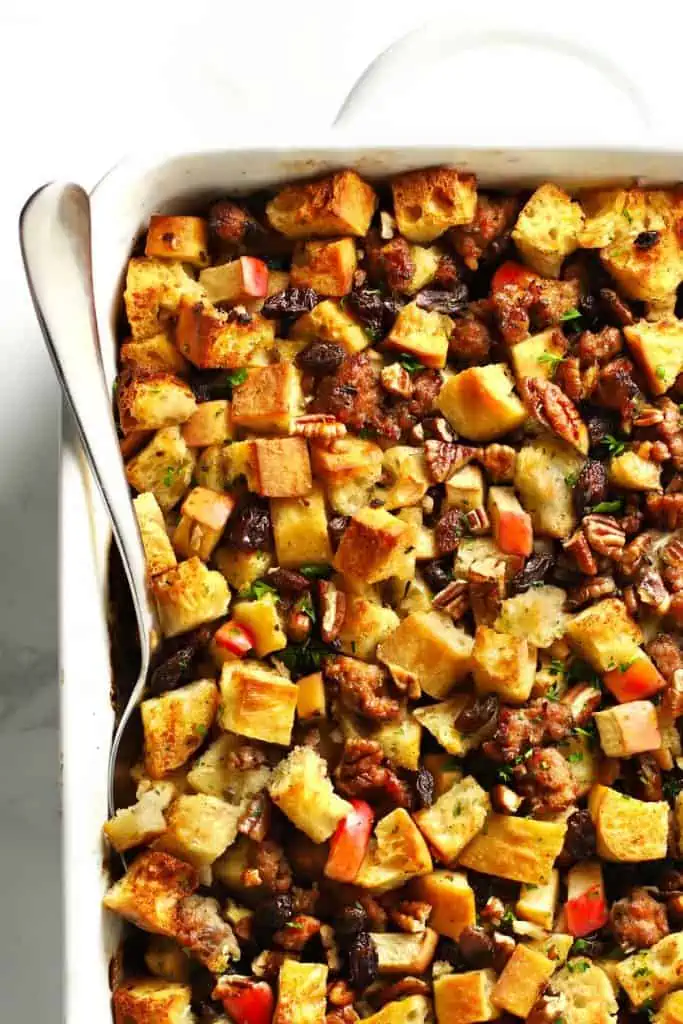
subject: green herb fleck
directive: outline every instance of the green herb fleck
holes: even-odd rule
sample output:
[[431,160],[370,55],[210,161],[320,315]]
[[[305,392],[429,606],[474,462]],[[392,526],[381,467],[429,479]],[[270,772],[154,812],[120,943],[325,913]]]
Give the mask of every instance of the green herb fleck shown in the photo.
[[195,729],[196,734],[203,738],[207,732],[207,727],[202,724],[198,724]]
[[402,356],[398,361],[401,366],[410,373],[412,374],[425,368],[423,363],[411,356]]
[[580,962],[570,963],[567,966],[569,973],[584,973],[589,967],[589,962],[585,960]]
[[259,599],[269,594],[276,594],[277,590],[262,580],[257,580],[249,587],[239,591],[238,597],[245,599]]
[[454,806],[453,817],[457,817],[461,815],[463,810],[463,806],[461,802],[459,802]]
[[238,387],[246,381],[248,374],[247,368],[241,368],[230,372],[226,376],[228,384],[232,387]]
[[656,377],[660,380],[665,380],[667,376],[666,368],[662,365],[658,365],[655,371]]
[[566,758],[569,763],[578,763],[582,761],[584,757],[583,752],[579,751],[574,751],[569,753]]
[[508,926],[512,926],[516,920],[516,916],[511,908],[507,908],[501,919],[501,924],[504,924]]
[[636,655],[629,660],[619,664],[619,672],[625,673],[638,659]]
[[298,571],[308,579],[327,579],[331,574],[333,568],[329,565],[321,565],[312,564],[301,566]]
[[569,487],[573,488],[577,484],[579,476],[579,471],[578,471],[567,474],[565,477],[565,482]]
[[600,442],[613,457],[620,455],[625,451],[626,445],[625,441],[617,438],[610,434],[607,434]]
[[177,467],[173,466],[167,466],[164,474],[163,481],[163,485],[166,487],[171,487],[175,476],[178,471]]
[[560,316],[560,321],[563,322],[573,321],[579,319],[582,314],[577,308],[571,308],[566,311]]
[[635,970],[633,973],[633,977],[637,978],[638,977],[647,977],[651,973],[649,968],[645,964]]
[[312,623],[316,623],[316,614],[310,593],[305,593],[296,603],[296,609],[308,616]]
[[558,676],[563,676],[565,672],[565,665],[561,660],[557,659],[553,659],[550,663],[549,668],[550,674]]
[[614,514],[619,514],[623,509],[623,499],[615,499],[617,500],[601,502],[589,508],[590,513]]
[[585,939],[577,938],[574,942],[570,950],[570,956],[577,955],[588,952],[590,949],[590,944]]

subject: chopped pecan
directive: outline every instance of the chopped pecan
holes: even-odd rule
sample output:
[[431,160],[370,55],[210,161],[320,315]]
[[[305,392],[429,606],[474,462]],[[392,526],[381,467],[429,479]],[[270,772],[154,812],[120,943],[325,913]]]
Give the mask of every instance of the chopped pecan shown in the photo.
[[578,529],[570,538],[563,542],[563,547],[565,551],[569,553],[574,560],[580,572],[585,575],[596,575],[598,570],[596,561],[585,534],[582,529]]
[[453,580],[432,599],[432,606],[448,614],[454,621],[458,621],[465,615],[469,608],[468,583],[463,580]]
[[398,362],[389,365],[383,368],[380,373],[380,381],[382,386],[389,394],[396,395],[405,398],[411,398],[414,388],[411,374],[402,366]]
[[464,445],[431,439],[426,441],[424,446],[426,467],[434,483],[443,483],[458,470],[471,461],[477,453],[477,449]]
[[633,576],[641,567],[648,554],[652,547],[657,535],[654,531],[645,531],[639,534],[623,549],[620,561],[620,567],[623,574],[627,576]]
[[592,513],[584,517],[582,524],[583,531],[592,550],[598,554],[614,559],[618,559],[625,545],[625,533],[613,516]]
[[488,533],[491,527],[491,522],[484,506],[473,509],[471,509],[465,513],[465,521],[468,532],[474,536],[482,535]]
[[683,524],[683,492],[662,494],[648,493],[645,498],[645,506],[648,517],[657,525],[662,525],[671,530],[679,529]]
[[287,951],[300,952],[311,938],[320,931],[321,923],[317,918],[308,915],[300,914],[273,935],[273,942]]
[[648,440],[636,443],[633,449],[639,458],[660,465],[669,460],[671,456],[669,449],[663,441],[652,441]]
[[666,615],[671,602],[671,596],[665,586],[661,576],[657,570],[652,568],[642,573],[636,584],[636,590],[639,600],[644,604],[653,608],[658,615]]
[[542,425],[556,433],[558,437],[575,447],[582,449],[585,435],[585,427],[576,406],[558,386],[551,381],[540,378],[522,378],[519,388],[522,398],[527,409]]
[[409,933],[423,933],[426,928],[426,924],[432,910],[432,905],[424,901],[412,900],[401,900],[396,906],[389,906],[388,914],[390,918],[401,931]]
[[510,815],[516,814],[523,802],[524,798],[518,794],[512,789],[506,785],[498,784],[492,788],[490,795],[494,809],[500,813]]
[[388,1003],[414,995],[419,995],[428,996],[430,992],[430,985],[423,979],[410,976],[406,976],[396,981],[388,983],[381,989],[376,998],[380,1006],[384,1006]]
[[662,420],[655,428],[657,437],[666,444],[669,450],[674,468],[679,471],[683,469],[683,430],[680,411],[678,405],[669,398],[664,396],[657,403],[657,408],[662,414]]
[[618,328],[608,326],[596,333],[585,331],[580,335],[577,348],[578,355],[582,365],[587,366],[596,362],[600,363],[608,361],[618,354],[622,348],[622,337],[621,332]]
[[452,508],[444,512],[437,522],[435,530],[435,540],[438,556],[452,553],[457,550],[462,536],[464,532],[463,515],[458,509]]
[[349,1005],[339,1008],[325,1015],[325,1024],[357,1024],[361,1019],[352,1005]]
[[645,647],[646,652],[652,660],[658,670],[666,680],[670,681],[676,671],[683,669],[683,658],[679,647],[674,637],[667,633],[658,633]]
[[503,579],[484,575],[471,568],[468,572],[468,589],[470,604],[477,625],[486,624],[492,624],[499,615],[505,590],[505,584]]
[[609,409],[618,411],[623,420],[631,420],[642,401],[642,396],[639,388],[634,378],[634,366],[631,360],[622,357],[612,361],[602,368],[595,396],[598,403]]
[[599,707],[602,701],[602,691],[597,687],[589,683],[579,683],[565,692],[560,701],[571,710],[574,723],[579,726],[583,725],[591,719],[593,714]]
[[294,434],[309,438],[315,438],[321,440],[332,440],[346,435],[346,426],[338,421],[333,415],[321,413],[302,415],[296,419],[294,426]]
[[331,580],[319,580],[318,585],[318,594],[320,607],[321,629],[321,637],[325,643],[330,643],[338,637],[344,622],[346,611],[346,596],[344,592],[339,590]]
[[377,665],[372,665],[351,657],[341,655],[326,660],[323,669],[326,681],[335,685],[338,689],[341,700],[347,708],[373,720],[384,721],[398,717],[401,711],[401,706],[397,700],[387,694],[387,677],[385,671]]
[[676,593],[683,590],[683,541],[673,537],[666,545],[662,551],[661,556],[664,566],[662,573],[664,579],[671,592]]
[[599,373],[597,365],[582,367],[577,356],[566,356],[557,366],[554,376],[554,381],[573,402],[585,401],[591,397],[597,385]]
[[506,482],[511,482],[514,478],[517,454],[516,450],[510,446],[502,444],[494,443],[477,452],[477,459],[493,482],[497,483]]
[[456,435],[447,420],[442,416],[434,415],[430,415],[423,420],[422,425],[427,439],[452,443],[456,441]]
[[240,820],[238,827],[239,832],[246,835],[255,842],[262,842],[268,833],[271,819],[270,804],[265,794],[261,793],[253,797],[250,801]]
[[411,795],[408,785],[398,778],[386,761],[382,747],[374,740],[358,738],[346,740],[342,757],[335,773],[337,787],[344,795],[352,797],[373,795],[377,796],[384,792],[399,806],[409,807],[411,803]]
[[623,589],[623,599],[626,606],[627,610],[632,617],[636,617],[639,613],[640,607],[636,592],[634,587],[629,585]]
[[619,520],[621,527],[624,531],[627,537],[634,536],[641,528],[644,520],[644,516],[639,503],[639,496],[635,495],[631,495],[627,497],[624,511]]
[[616,595],[617,589],[614,579],[607,574],[586,579],[568,592],[568,603],[571,608],[577,609],[606,597]]
[[637,414],[634,419],[633,423],[634,427],[645,428],[653,427],[663,422],[664,414],[661,410],[649,405],[645,405],[640,407]]

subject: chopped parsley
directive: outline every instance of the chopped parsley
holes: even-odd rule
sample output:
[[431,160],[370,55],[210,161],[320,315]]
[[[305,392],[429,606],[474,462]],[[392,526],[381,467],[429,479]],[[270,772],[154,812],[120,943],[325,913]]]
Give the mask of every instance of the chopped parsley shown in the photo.
[[572,945],[570,951],[570,956],[575,955],[579,955],[590,951],[590,943],[581,938],[577,938]]
[[549,670],[552,675],[559,676],[563,676],[565,673],[565,665],[561,660],[557,659],[553,659],[550,663]]
[[658,365],[655,371],[656,377],[660,380],[665,380],[667,376],[666,368],[662,365]]
[[299,572],[308,579],[312,580],[317,579],[327,579],[331,575],[332,569],[331,565],[315,564],[310,564],[299,567]]
[[622,454],[625,450],[626,446],[626,441],[617,438],[610,434],[607,434],[600,442],[607,450],[609,454],[615,457]]
[[400,366],[412,374],[425,368],[423,363],[411,356],[403,356],[398,361]]
[[601,502],[591,507],[589,511],[592,513],[613,514],[619,514],[623,509],[623,499],[616,499],[614,500]]
[[596,671],[583,659],[575,658],[572,662],[566,674],[567,681],[570,685],[581,682],[588,683],[599,686],[600,678]]
[[164,476],[162,482],[165,487],[171,487],[173,484],[174,478],[178,471],[178,468],[174,466],[167,466],[165,470]]
[[453,812],[453,817],[457,817],[461,815],[463,810],[463,806],[461,802],[458,802],[455,806]]
[[246,368],[240,368],[226,374],[226,381],[232,388],[237,387],[244,383],[247,380],[248,372]]
[[624,207],[621,212],[621,214],[628,223],[631,224],[633,220],[631,213]]
[[512,909],[508,907],[503,915],[501,919],[501,924],[511,927],[517,919]]
[[587,960],[567,964],[567,968],[570,973],[584,973],[590,966]]
[[579,476],[579,471],[578,471],[567,474],[565,477],[565,482],[569,487],[573,488],[577,484]]
[[316,623],[316,614],[310,593],[306,593],[296,602],[296,609],[308,616],[308,617],[312,623]]
[[625,662],[620,663],[618,667],[620,672],[624,673],[639,659],[635,656],[629,660]]
[[571,308],[566,311],[560,316],[560,322],[566,322],[573,321],[581,318],[582,314],[577,308]]
[[537,362],[542,365],[549,365],[553,374],[557,368],[563,361],[565,357],[563,356],[559,356],[549,352],[544,352],[538,357]]
[[579,751],[573,751],[567,755],[566,760],[570,763],[578,763],[583,761],[584,756],[583,752]]
[[647,977],[651,973],[649,968],[645,964],[635,970],[633,973],[633,977],[637,978],[640,977]]
[[323,659],[336,653],[334,649],[326,644],[310,638],[302,644],[291,643],[283,650],[277,652],[276,656],[296,678],[313,673],[320,670]]
[[277,590],[262,580],[257,580],[249,587],[239,591],[239,597],[246,599],[259,599],[269,594],[276,594]]

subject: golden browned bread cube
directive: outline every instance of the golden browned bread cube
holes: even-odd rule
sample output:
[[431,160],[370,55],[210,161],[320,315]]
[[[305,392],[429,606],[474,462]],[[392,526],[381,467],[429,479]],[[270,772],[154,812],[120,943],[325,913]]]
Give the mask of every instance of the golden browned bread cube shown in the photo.
[[443,697],[471,671],[472,638],[453,624],[450,619],[436,611],[417,613],[407,616],[393,633],[382,642],[377,653],[378,659],[390,667],[397,666],[414,677],[424,692],[433,697]]
[[137,846],[149,844],[167,829],[164,813],[175,793],[175,788],[171,782],[160,782],[143,793],[135,804],[129,807],[119,809],[112,818],[107,821],[103,828],[104,834],[115,850],[122,853]]
[[567,340],[559,327],[552,327],[540,333],[533,335],[514,345],[510,350],[510,356],[517,381],[529,377],[543,378],[551,381],[567,349]]
[[120,425],[124,433],[140,430],[157,430],[165,427],[182,424],[191,417],[196,408],[196,400],[191,388],[181,379],[168,372],[158,372],[150,375],[120,378],[117,399]]
[[196,459],[194,478],[197,484],[211,490],[218,491],[227,490],[225,467],[225,444],[215,444],[194,452]]
[[112,885],[104,897],[103,905],[144,930],[173,937],[176,928],[178,903],[190,895],[198,888],[199,882],[196,870],[189,864],[161,851],[145,851],[138,856],[121,879]]
[[428,924],[439,934],[457,940],[464,928],[473,926],[476,922],[476,908],[474,892],[470,885],[464,872],[439,869],[414,881],[411,886],[415,897],[428,903],[433,907]]
[[413,171],[393,178],[391,182],[395,215],[400,233],[412,242],[427,243],[432,241],[451,227],[472,222],[476,207],[476,181],[473,175],[459,173],[455,168],[437,167]]
[[545,183],[537,188],[519,214],[512,236],[516,246],[525,263],[544,276],[557,278],[565,258],[577,249],[579,233],[583,230],[584,217],[581,206],[559,187],[551,183]]
[[328,502],[333,510],[343,515],[353,515],[368,503],[373,486],[379,479],[382,473],[383,453],[379,446],[368,441],[347,435],[325,444],[318,442],[311,443],[311,458],[314,475],[324,481]]
[[201,302],[204,296],[204,290],[185,270],[182,263],[143,257],[137,257],[129,260],[124,297],[126,312],[134,341],[151,338],[163,332],[165,323],[176,313],[182,299],[186,298],[191,303]]
[[181,433],[185,442],[189,447],[206,447],[221,444],[232,439],[231,403],[226,400],[221,399],[204,402],[199,404],[192,416],[183,424]]
[[431,872],[433,866],[428,846],[413,820],[405,809],[397,808],[379,821],[375,829],[375,833],[354,883],[360,887],[381,891],[386,891],[401,887],[407,880]]
[[174,532],[173,543],[175,550],[182,556],[189,558],[196,556],[205,561],[209,559],[219,541],[235,505],[235,499],[229,494],[221,493],[202,487],[196,487],[187,496],[181,507],[181,519]]
[[445,483],[446,491],[445,498],[446,506],[456,508],[466,512],[470,510],[483,507],[485,503],[485,483],[482,469],[478,466],[470,464],[455,472]]
[[420,766],[420,751],[422,731],[422,727],[410,712],[405,711],[396,718],[386,721],[372,733],[373,740],[379,743],[385,755],[395,766],[407,769],[411,771],[417,771]]
[[667,936],[648,949],[640,951],[619,963],[616,972],[619,983],[625,990],[633,1006],[639,1007],[656,1000],[674,989],[680,988],[683,976],[683,932],[678,932]]
[[478,733],[465,733],[458,729],[455,723],[458,716],[463,709],[472,700],[471,693],[459,693],[448,700],[434,704],[426,705],[415,709],[414,714],[416,718],[437,740],[440,745],[452,755],[461,756],[477,746],[481,739]]
[[472,841],[459,856],[459,864],[472,870],[530,884],[545,884],[550,877],[554,863],[562,848],[567,827],[565,822],[539,821],[492,813],[488,817],[485,827]]
[[299,243],[295,248],[291,268],[290,277],[292,286],[313,288],[320,295],[335,297],[341,297],[351,291],[357,261],[355,241],[351,237],[327,241],[311,241]]
[[270,770],[266,764],[236,771],[231,755],[244,747],[244,741],[239,737],[231,733],[224,733],[206,748],[194,762],[187,776],[187,781],[194,791],[219,798],[235,805],[240,804],[264,788],[270,775]]
[[163,511],[168,511],[176,505],[190,485],[195,464],[195,456],[185,443],[177,426],[172,426],[158,431],[147,445],[126,463],[126,477],[132,488],[138,492],[151,492]]
[[192,1014],[190,1002],[192,993],[191,985],[172,982],[158,978],[132,978],[122,982],[113,992],[113,1007],[115,1024],[191,1024]]
[[455,783],[450,789],[439,797],[431,807],[422,809],[416,812],[414,817],[420,829],[441,861],[448,863],[453,862],[465,847],[483,827],[490,809],[490,801],[488,795],[470,775]]
[[437,1024],[477,1024],[495,1019],[501,1013],[490,1000],[496,979],[493,969],[486,969],[446,975],[438,978],[434,982],[434,999]]
[[499,633],[495,630],[480,624],[476,630],[474,643],[471,654],[473,667],[472,671],[477,689],[481,693],[497,693],[506,701],[512,703],[523,703],[529,698],[534,682],[536,671],[536,649],[522,637]]
[[573,617],[569,622],[567,628],[568,639],[584,658],[599,672],[606,672],[629,662],[638,654],[643,638],[639,627],[629,614],[624,603],[616,598],[609,598],[590,606]]
[[540,885],[522,885],[519,898],[515,906],[516,915],[526,921],[536,923],[548,931],[552,930],[558,903],[560,882],[559,872],[554,868],[547,883]]
[[284,649],[287,645],[287,637],[284,631],[282,618],[273,595],[268,593],[255,600],[243,601],[238,602],[234,607],[232,615],[234,621],[244,627],[253,639],[254,650],[259,657],[264,657],[272,652]]
[[345,599],[346,607],[343,624],[338,636],[343,652],[364,659],[373,659],[378,645],[388,637],[399,625],[399,617],[392,609],[360,595],[347,594]]
[[382,509],[367,507],[356,513],[343,535],[333,563],[336,569],[343,574],[371,583],[377,582],[392,576],[400,576],[404,573],[406,556],[415,545],[415,528]]
[[146,241],[145,256],[150,257],[173,259],[199,267],[207,266],[209,262],[208,247],[208,232],[207,223],[203,218],[191,216],[175,216],[153,215],[150,220]]
[[396,445],[384,451],[382,466],[382,486],[376,489],[376,494],[382,501],[385,508],[389,511],[409,508],[418,504],[422,499],[431,485],[432,480],[428,473],[423,451],[407,445]]
[[291,751],[287,757],[276,766],[268,786],[268,791],[272,800],[293,823],[316,843],[322,843],[330,837],[338,825],[352,810],[352,805],[337,795],[328,776],[327,762],[312,747],[300,746]]
[[661,859],[666,856],[669,830],[669,805],[664,801],[643,801],[626,796],[607,786],[594,785],[589,797],[589,809],[597,831],[597,853],[605,860],[621,862],[636,862]]
[[422,309],[413,301],[404,306],[400,311],[384,343],[385,349],[398,351],[413,356],[426,366],[434,368],[445,367],[448,350],[448,342],[453,326],[451,318],[443,314]]
[[232,405],[232,422],[236,427],[263,433],[292,433],[295,416],[300,414],[303,400],[299,372],[290,362],[249,369],[247,378],[240,386],[234,389]]
[[246,323],[233,312],[226,313],[205,302],[182,301],[179,305],[176,329],[176,343],[182,354],[199,369],[233,369],[246,366],[258,348],[272,344],[275,334],[274,323],[258,314],[250,315]]
[[514,483],[525,509],[531,515],[534,533],[562,539],[568,538],[576,526],[576,518],[570,482],[578,473],[585,460],[579,453],[564,443],[548,436],[542,436],[522,446],[516,458]]
[[670,994],[665,997],[653,1019],[654,1024],[683,1024],[683,991],[678,991]]
[[303,565],[318,564],[329,564],[332,559],[332,551],[328,534],[324,495],[320,487],[315,485],[306,497],[294,498],[271,498],[270,507],[277,560],[280,565],[286,568],[297,568]]
[[228,662],[223,667],[220,681],[221,701],[219,720],[222,728],[248,737],[286,746],[290,743],[297,701],[297,686],[288,680],[252,661]]
[[140,531],[148,574],[153,577],[176,566],[177,562],[166,527],[163,515],[154,494],[150,492],[144,492],[134,499],[133,503]]
[[438,933],[429,927],[420,932],[403,934],[387,932],[370,932],[377,954],[379,973],[387,975],[398,974],[422,975],[427,971],[434,957],[438,941]]
[[448,378],[443,385],[437,399],[437,405],[456,431],[467,439],[478,441],[490,441],[521,426],[526,418],[526,412],[520,400],[513,392],[513,379],[506,364],[492,364],[472,367]]
[[386,1003],[379,1011],[369,1017],[365,1018],[367,1024],[424,1024],[431,1016],[431,1003],[425,996],[414,995]]
[[324,1024],[326,1009],[326,995],[328,968],[324,965],[313,963],[299,963],[293,960],[285,960],[280,969],[278,989],[278,998],[272,1024]]
[[588,959],[574,957],[553,977],[552,990],[561,998],[563,1007],[562,1015],[568,1024],[616,1024],[618,1007],[614,988],[605,970]]
[[251,458],[251,480],[248,475],[249,488],[262,496],[273,498],[295,498],[306,497],[311,493],[313,485],[308,447],[305,439],[301,437],[259,439],[249,442]]
[[653,322],[641,320],[624,328],[624,335],[634,357],[646,376],[649,389],[655,395],[664,394],[672,385],[683,368],[683,323],[674,316]]
[[661,466],[639,455],[634,451],[627,451],[622,454],[614,457],[610,461],[608,469],[609,480],[614,486],[630,490],[661,490]]
[[282,189],[266,207],[267,219],[275,229],[290,238],[306,238],[342,235],[352,235],[363,237],[367,232],[377,202],[374,190],[354,170],[342,170],[328,177],[304,184],[289,185]]
[[198,680],[179,688],[145,700],[141,704],[141,713],[144,733],[145,766],[151,779],[159,779],[186,762],[203,741],[215,717],[218,703],[218,691],[214,680]]
[[232,587],[239,591],[249,588],[253,582],[262,577],[272,564],[272,556],[266,551],[242,551],[231,546],[217,548],[214,554],[214,563]]
[[192,557],[165,573],[154,578],[152,589],[158,611],[161,628],[166,637],[176,636],[220,617],[227,612],[230,602],[230,592],[224,577],[218,572],[208,569],[198,557]]
[[167,828],[156,842],[155,849],[161,850],[178,857],[199,869],[213,863],[236,838],[238,823],[242,813],[242,807],[232,805],[214,796],[198,793],[178,796],[166,813]]
[[538,648],[549,648],[555,640],[564,636],[568,620],[567,614],[563,611],[567,597],[566,592],[558,587],[542,585],[528,590],[505,600],[501,605],[500,613],[494,624],[498,631],[527,639],[529,643]]
[[508,960],[494,987],[491,998],[494,1004],[501,1009],[523,1018],[527,1017],[554,971],[554,963],[545,956],[519,943]]
[[313,310],[299,317],[290,331],[290,338],[308,341],[317,339],[340,344],[348,354],[354,354],[368,347],[371,342],[370,336],[359,323],[355,320],[337,303],[329,299],[315,306]]
[[152,373],[166,371],[184,377],[189,371],[189,365],[170,339],[166,332],[162,332],[141,340],[130,339],[122,345],[120,352],[120,360],[123,368],[127,368],[136,373]]

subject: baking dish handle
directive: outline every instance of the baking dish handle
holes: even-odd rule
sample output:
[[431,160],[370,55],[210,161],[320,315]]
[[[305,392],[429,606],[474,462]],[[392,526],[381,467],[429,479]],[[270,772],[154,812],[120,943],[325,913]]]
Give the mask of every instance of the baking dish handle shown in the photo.
[[[538,5],[511,4],[490,0],[472,10],[447,13],[402,37],[377,56],[352,87],[335,119],[335,129],[353,129],[355,137],[371,131],[373,141],[383,134],[396,136],[395,128],[410,124],[411,141],[432,142],[437,128],[440,138],[454,136],[458,145],[573,148],[590,146],[639,145],[663,140],[661,121],[667,108],[661,101],[662,69],[644,60],[643,41],[634,32],[625,40],[610,5],[593,3],[590,16],[567,17],[560,35],[544,31]],[[545,3],[545,19],[550,15]]]

